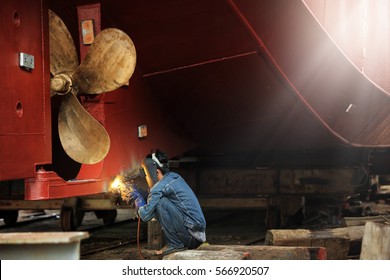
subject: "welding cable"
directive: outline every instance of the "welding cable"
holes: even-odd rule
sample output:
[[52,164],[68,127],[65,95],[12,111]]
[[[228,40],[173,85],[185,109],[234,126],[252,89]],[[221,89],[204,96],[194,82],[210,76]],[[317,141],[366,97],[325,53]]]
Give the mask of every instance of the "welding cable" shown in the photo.
[[137,242],[138,252],[141,259],[144,260],[144,258],[141,252],[140,243],[140,231],[141,219],[138,215],[138,221],[137,236]]

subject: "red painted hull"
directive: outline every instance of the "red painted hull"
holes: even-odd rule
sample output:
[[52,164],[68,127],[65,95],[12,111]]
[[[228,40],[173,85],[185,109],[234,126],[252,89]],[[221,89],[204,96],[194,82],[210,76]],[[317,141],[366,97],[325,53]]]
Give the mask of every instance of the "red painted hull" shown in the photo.
[[[378,53],[386,66],[390,61],[388,45],[378,50],[373,43],[379,37],[389,38],[390,31],[374,35],[375,27],[372,22],[380,6],[390,7],[386,1],[370,1],[371,5],[362,9],[367,19],[361,24],[357,10],[364,1],[346,5],[344,1],[329,6],[323,1],[259,0],[143,1],[101,1],[102,29],[114,26],[123,30],[133,39],[137,50],[137,69],[129,85],[105,94],[94,100],[85,100],[84,104],[105,126],[111,138],[111,148],[106,158],[98,164],[80,166],[65,155],[57,139],[56,124],[56,100],[50,100],[49,87],[48,35],[46,11],[49,7],[62,18],[75,38],[79,37],[76,6],[90,1],[50,1],[47,7],[39,1],[4,1],[1,13],[1,40],[6,42],[0,56],[5,63],[0,68],[2,103],[0,133],[0,181],[35,177],[40,165],[64,179],[63,189],[55,197],[75,196],[106,191],[111,178],[124,170],[138,168],[142,158],[153,148],[165,149],[172,157],[192,150],[203,154],[256,153],[267,151],[299,151],[321,149],[360,148],[388,148],[390,144],[390,130],[387,125],[390,121],[389,72],[384,65],[378,72]],[[15,61],[14,53],[25,52],[35,54],[36,68],[30,73],[21,70]],[[348,28],[359,26],[354,32],[343,33],[356,36],[364,29],[367,34],[364,40],[345,40],[337,31],[344,18],[349,18]],[[83,192],[66,179],[96,179],[100,182]],[[137,134],[138,125],[147,125],[149,136],[145,139],[138,139]],[[20,13],[20,28],[11,21],[14,10]],[[19,101],[23,106],[23,117],[14,111]],[[389,30],[390,20],[386,18],[384,31]],[[40,193],[39,186],[26,185],[39,190],[26,193]],[[50,193],[39,198],[54,198]],[[33,194],[26,199],[36,199]]]

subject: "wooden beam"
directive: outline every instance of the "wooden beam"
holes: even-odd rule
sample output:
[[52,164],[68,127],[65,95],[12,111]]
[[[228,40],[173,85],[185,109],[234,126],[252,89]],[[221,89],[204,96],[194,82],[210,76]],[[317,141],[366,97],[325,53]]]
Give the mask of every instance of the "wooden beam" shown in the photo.
[[376,216],[372,216],[356,217],[344,217],[344,220],[347,226],[363,226],[368,222],[374,222],[383,223],[390,222],[390,215],[380,215]]
[[226,250],[231,250],[243,253],[247,253],[250,255],[250,259],[255,260],[322,260],[327,259],[327,253],[325,247],[296,247],[274,246],[255,245],[251,246],[239,245],[215,245],[203,244],[197,249],[204,251],[213,251],[222,252]]
[[[52,210],[61,209],[65,199],[51,199],[49,200],[0,200],[0,210],[30,210],[37,209]],[[99,210],[106,210],[120,208],[127,208],[131,206],[120,206],[119,208],[111,198],[87,198],[79,197],[80,201],[81,201],[80,210],[88,211]]]
[[176,252],[163,257],[163,260],[243,260],[250,259],[250,255],[248,253],[244,253],[232,250],[213,251],[201,250],[186,250],[184,251]]
[[148,233],[147,245],[148,249],[153,250],[158,250],[163,247],[164,243],[163,233],[162,231],[161,224],[154,218],[148,222],[147,223],[147,235]]
[[362,239],[362,229],[358,227],[345,227],[343,228],[338,228],[319,230],[313,230],[299,229],[289,230],[285,229],[279,230],[268,230],[266,234],[265,245],[285,246],[326,247],[328,259],[347,259],[350,249],[350,245]]
[[364,233],[362,243],[362,248],[360,256],[360,260],[390,260],[390,225],[371,222],[367,222],[364,229]]

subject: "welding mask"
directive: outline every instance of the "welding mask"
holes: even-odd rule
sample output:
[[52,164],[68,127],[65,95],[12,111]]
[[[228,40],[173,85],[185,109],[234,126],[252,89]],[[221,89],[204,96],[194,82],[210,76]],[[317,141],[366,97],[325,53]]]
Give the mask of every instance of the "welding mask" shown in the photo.
[[146,178],[147,183],[149,187],[150,188],[154,186],[158,181],[157,177],[157,173],[156,162],[151,158],[146,157],[142,162],[141,164],[143,172]]

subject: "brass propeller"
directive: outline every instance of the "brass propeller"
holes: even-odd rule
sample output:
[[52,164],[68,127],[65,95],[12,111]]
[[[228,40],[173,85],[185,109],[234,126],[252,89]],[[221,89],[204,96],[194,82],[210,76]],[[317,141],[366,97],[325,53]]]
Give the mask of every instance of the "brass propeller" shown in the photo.
[[58,130],[61,143],[66,153],[75,161],[85,164],[92,164],[101,161],[108,153],[110,146],[110,138],[104,127],[94,118],[88,112],[77,99],[77,94],[100,94],[114,90],[127,83],[134,72],[136,61],[136,52],[133,42],[123,31],[113,28],[105,29],[97,35],[83,62],[79,65],[76,51],[72,37],[62,20],[53,12],[49,10],[50,54],[50,70],[53,77],[50,84],[51,95],[63,95],[58,118]]
[[50,55],[50,71],[53,76],[63,73],[68,74],[68,75],[72,73],[77,69],[78,65],[78,58],[74,42],[67,28],[62,20],[53,12],[49,9],[49,33]]
[[78,86],[80,92],[92,94],[98,94],[114,90],[127,83],[134,72],[136,61],[136,54],[134,45],[130,38],[121,30],[112,28],[108,28],[100,32],[96,37],[82,63],[71,76]]
[[85,110],[74,94],[70,93],[63,97],[58,117],[58,125],[60,140],[64,149],[71,158],[80,163],[95,163],[100,161],[105,157],[109,150],[110,144],[110,139],[107,132],[104,127]]

